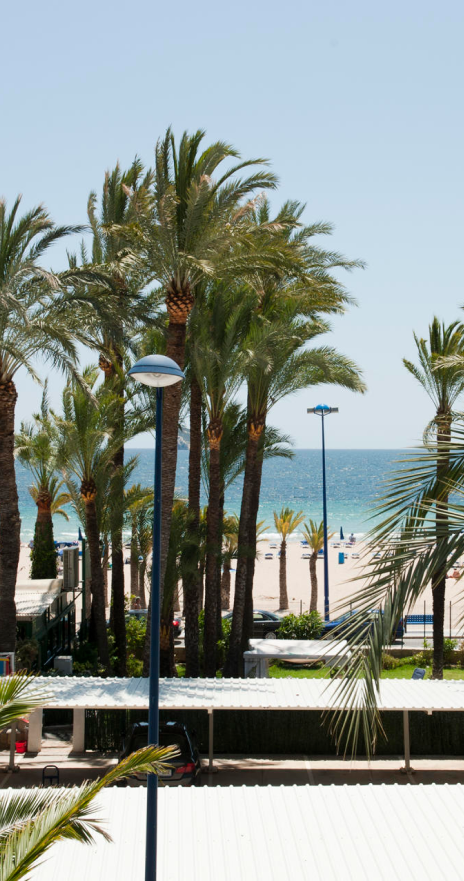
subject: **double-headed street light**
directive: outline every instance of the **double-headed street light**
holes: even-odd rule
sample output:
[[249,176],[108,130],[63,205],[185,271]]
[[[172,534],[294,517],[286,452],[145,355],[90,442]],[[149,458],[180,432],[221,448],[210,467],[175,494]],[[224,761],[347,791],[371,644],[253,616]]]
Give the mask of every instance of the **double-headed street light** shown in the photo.
[[[163,388],[181,381],[184,377],[184,373],[172,359],[161,355],[149,355],[139,360],[128,372],[134,379],[148,386],[156,387],[156,432],[154,490],[153,550],[152,560],[151,625],[149,686],[149,713],[148,744],[154,745],[159,743],[159,685],[160,663],[160,603],[161,513],[162,477],[162,430],[163,408]],[[157,774],[149,774],[147,781],[146,865],[145,870],[145,881],[156,881],[157,833]]]
[[315,414],[321,417],[322,431],[322,467],[323,489],[323,514],[324,536],[324,615],[325,621],[329,621],[329,589],[328,566],[327,518],[326,480],[325,453],[325,441],[324,420],[326,416],[332,413],[339,413],[338,408],[330,407],[324,404],[320,404],[313,408],[308,408],[307,413]]

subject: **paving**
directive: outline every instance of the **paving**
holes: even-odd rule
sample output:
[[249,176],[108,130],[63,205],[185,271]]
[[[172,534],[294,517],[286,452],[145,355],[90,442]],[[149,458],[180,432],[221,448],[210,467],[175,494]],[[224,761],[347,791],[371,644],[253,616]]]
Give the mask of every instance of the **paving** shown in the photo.
[[[392,784],[412,785],[423,784],[464,784],[464,759],[435,757],[412,758],[413,773],[404,774],[401,770],[403,757],[374,758],[370,763],[365,760],[352,761],[322,756],[258,756],[229,755],[215,757],[215,772],[209,775],[205,758],[201,785],[214,786],[321,785]],[[11,788],[31,787],[41,785],[43,768],[48,764],[56,765],[59,770],[59,785],[77,785],[86,780],[96,779],[106,773],[118,761],[115,754],[104,755],[99,752],[73,753],[70,744],[64,743],[49,745],[45,740],[43,749],[37,754],[16,755],[15,762],[18,769],[15,773],[6,771],[8,760],[7,752],[0,753],[0,788]]]

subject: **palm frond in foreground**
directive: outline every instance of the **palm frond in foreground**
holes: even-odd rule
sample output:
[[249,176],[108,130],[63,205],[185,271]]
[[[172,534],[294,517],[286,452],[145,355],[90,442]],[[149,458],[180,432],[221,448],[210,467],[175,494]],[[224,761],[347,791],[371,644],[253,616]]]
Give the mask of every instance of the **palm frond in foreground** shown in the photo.
[[[344,610],[351,604],[357,611],[343,637],[348,640],[350,651],[340,670],[340,681],[337,686],[335,704],[344,708],[330,715],[330,728],[337,742],[346,751],[356,752],[362,730],[367,752],[374,751],[378,735],[382,730],[378,707],[382,654],[392,642],[400,619],[412,609],[432,582],[437,571],[453,567],[464,552],[464,427],[454,425],[449,443],[438,440],[411,452],[398,463],[400,467],[386,484],[385,492],[374,514],[384,518],[370,531],[364,556],[365,568],[362,577],[366,583],[343,603]],[[372,556],[374,551],[381,554],[376,560]],[[333,639],[341,635],[333,632]]]

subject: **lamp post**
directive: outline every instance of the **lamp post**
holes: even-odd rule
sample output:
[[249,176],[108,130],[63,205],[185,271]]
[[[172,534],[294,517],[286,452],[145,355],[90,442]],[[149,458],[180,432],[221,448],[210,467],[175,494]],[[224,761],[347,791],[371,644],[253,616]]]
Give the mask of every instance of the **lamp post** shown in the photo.
[[[160,655],[160,594],[161,520],[162,453],[163,388],[181,381],[184,377],[183,372],[172,359],[161,355],[149,355],[136,362],[128,372],[136,380],[146,385],[156,388],[156,430],[154,492],[153,546],[152,567],[150,664],[149,677],[149,713],[148,744],[154,745],[159,743],[159,691]],[[145,868],[145,881],[156,881],[157,835],[157,774],[149,774],[147,781],[146,863]]]
[[324,535],[324,615],[325,621],[329,621],[329,590],[328,567],[327,524],[326,478],[325,455],[325,439],[324,420],[326,416],[332,413],[338,413],[338,408],[330,407],[324,404],[320,404],[313,408],[308,408],[307,413],[315,414],[321,417],[322,433],[322,468],[323,490],[323,513]]

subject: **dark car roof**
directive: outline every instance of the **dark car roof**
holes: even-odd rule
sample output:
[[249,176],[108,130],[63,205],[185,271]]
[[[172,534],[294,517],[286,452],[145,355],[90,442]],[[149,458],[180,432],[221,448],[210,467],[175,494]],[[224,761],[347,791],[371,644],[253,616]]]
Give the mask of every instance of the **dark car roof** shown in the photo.
[[[278,614],[268,610],[257,609],[253,609],[253,614],[258,613],[268,617],[273,620],[277,621],[281,621],[283,619]],[[227,618],[231,618],[234,612],[230,611],[222,617]]]
[[[159,728],[160,732],[176,732],[174,731],[186,733],[187,730],[185,725],[180,722],[173,722],[165,722],[159,724]],[[149,722],[144,721],[139,721],[141,722],[134,723],[132,727],[132,731],[143,730],[147,730]]]

